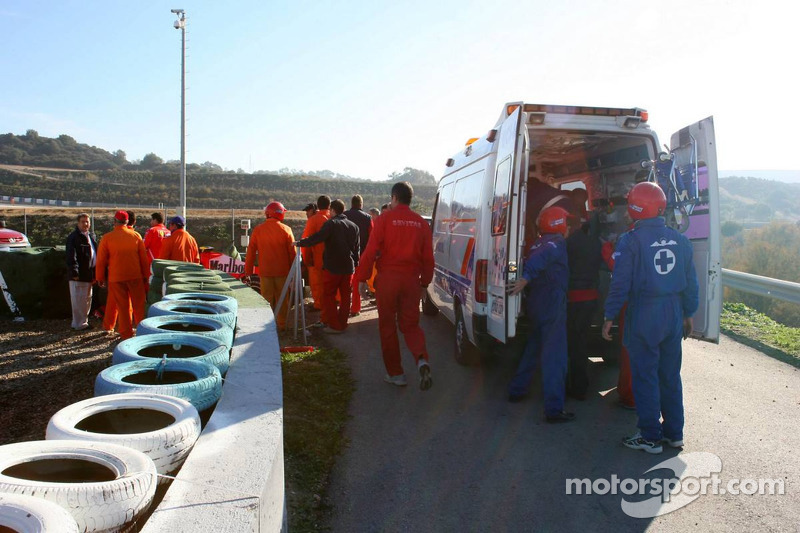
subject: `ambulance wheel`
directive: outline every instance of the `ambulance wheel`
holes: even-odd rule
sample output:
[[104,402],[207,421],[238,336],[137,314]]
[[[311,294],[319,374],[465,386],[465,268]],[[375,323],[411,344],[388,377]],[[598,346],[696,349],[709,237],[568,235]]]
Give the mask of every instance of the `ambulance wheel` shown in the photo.
[[427,290],[426,290],[422,299],[422,311],[424,315],[429,316],[435,316],[439,314],[439,309],[433,303]]
[[473,366],[480,363],[480,350],[469,341],[467,332],[466,325],[460,303],[456,302],[456,313],[454,344],[454,355],[457,363],[466,366]]

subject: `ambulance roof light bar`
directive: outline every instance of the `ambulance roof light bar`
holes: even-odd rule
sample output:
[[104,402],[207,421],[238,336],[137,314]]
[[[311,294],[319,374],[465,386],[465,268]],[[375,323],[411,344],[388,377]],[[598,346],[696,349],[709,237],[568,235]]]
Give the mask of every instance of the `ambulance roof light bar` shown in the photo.
[[[618,108],[596,107],[568,106],[533,104],[523,104],[523,111],[527,113],[551,113],[581,115],[606,116],[614,117],[627,116],[638,117],[641,122],[647,122],[649,115],[646,110],[639,108]],[[507,108],[507,114],[510,115],[519,106],[510,104]]]

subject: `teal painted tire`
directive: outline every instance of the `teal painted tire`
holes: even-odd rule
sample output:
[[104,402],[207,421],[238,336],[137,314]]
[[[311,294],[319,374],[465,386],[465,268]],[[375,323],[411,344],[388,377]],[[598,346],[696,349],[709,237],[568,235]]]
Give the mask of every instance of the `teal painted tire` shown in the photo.
[[164,295],[163,300],[177,300],[181,301],[192,300],[207,303],[213,303],[227,307],[231,312],[236,313],[238,312],[238,300],[234,297],[222,294],[213,293],[191,292],[186,293],[177,293]]
[[229,285],[221,282],[209,282],[196,281],[192,282],[185,282],[173,284],[168,284],[166,289],[165,294],[171,294],[183,292],[206,292],[218,294],[226,294],[232,296],[233,292]]
[[226,324],[217,320],[197,315],[181,314],[156,316],[145,319],[138,324],[136,331],[136,336],[171,333],[185,333],[212,338],[224,344],[229,350],[232,346],[234,334],[232,329]]
[[219,370],[213,365],[199,361],[173,359],[168,361],[162,368],[167,379],[157,384],[152,378],[158,371],[162,363],[157,360],[148,360],[132,361],[111,366],[100,373],[96,378],[94,390],[95,396],[133,392],[141,392],[153,394],[162,394],[183,399],[189,402],[200,412],[210,409],[221,397],[222,379]]
[[229,365],[229,347],[219,339],[189,333],[169,332],[163,332],[146,335],[137,336],[121,341],[115,348],[112,355],[112,364],[118,364],[131,361],[150,360],[160,361],[165,354],[168,360],[178,359],[188,361],[200,361],[214,365],[223,376],[227,372]]
[[164,279],[165,277],[164,270],[170,267],[184,267],[185,269],[200,270],[205,269],[202,265],[195,263],[190,263],[182,261],[156,259],[151,262],[151,272],[153,276]]
[[188,300],[169,300],[165,298],[161,301],[151,305],[148,311],[148,317],[179,314],[193,314],[220,321],[234,329],[236,322],[236,313],[229,308],[222,304],[211,302]]

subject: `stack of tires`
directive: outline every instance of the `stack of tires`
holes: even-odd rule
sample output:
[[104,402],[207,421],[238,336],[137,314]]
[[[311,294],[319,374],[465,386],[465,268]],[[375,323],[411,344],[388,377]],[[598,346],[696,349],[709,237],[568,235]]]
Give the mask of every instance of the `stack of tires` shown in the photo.
[[[148,318],[139,323],[136,336],[119,343],[112,354],[112,365],[96,376],[95,397],[67,406],[51,417],[45,440],[0,446],[0,531],[130,531],[152,504],[157,484],[166,483],[180,468],[201,433],[201,412],[209,412],[221,396],[222,377],[228,370],[238,308],[232,289],[216,274],[198,265],[173,261],[153,261]],[[163,297],[164,287],[171,293]]]

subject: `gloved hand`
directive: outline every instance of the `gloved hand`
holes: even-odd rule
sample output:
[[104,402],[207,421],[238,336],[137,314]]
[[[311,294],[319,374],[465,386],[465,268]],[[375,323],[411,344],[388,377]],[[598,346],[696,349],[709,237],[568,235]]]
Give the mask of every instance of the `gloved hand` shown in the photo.
[[684,340],[688,338],[691,333],[693,329],[693,324],[692,319],[691,317],[687,317],[683,319],[683,338]]

